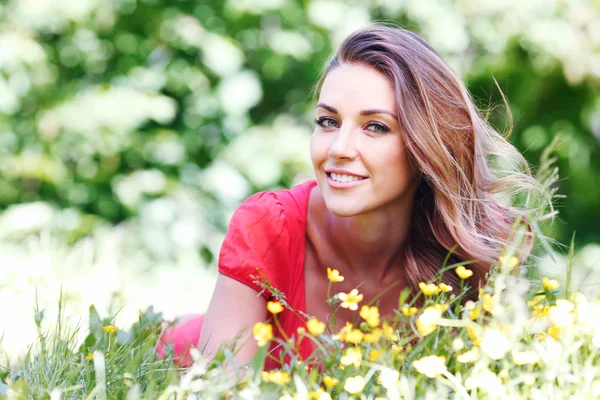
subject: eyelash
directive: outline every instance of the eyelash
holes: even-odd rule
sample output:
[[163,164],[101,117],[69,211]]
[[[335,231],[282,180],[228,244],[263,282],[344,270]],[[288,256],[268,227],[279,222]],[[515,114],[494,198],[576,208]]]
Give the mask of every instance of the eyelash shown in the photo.
[[[377,122],[369,122],[367,126],[372,125],[378,126],[382,130],[380,131],[370,131],[376,134],[383,134],[389,132],[390,130],[387,126],[381,123]],[[331,118],[327,117],[322,117],[315,120],[315,123],[321,127],[325,129],[328,127],[323,126],[324,121],[329,120],[335,122],[335,120]]]

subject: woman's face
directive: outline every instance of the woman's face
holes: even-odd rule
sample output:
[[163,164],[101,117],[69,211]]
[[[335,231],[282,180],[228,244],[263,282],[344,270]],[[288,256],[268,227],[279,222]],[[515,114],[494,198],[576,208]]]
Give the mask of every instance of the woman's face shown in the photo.
[[417,182],[409,165],[401,128],[398,123],[394,89],[389,79],[373,68],[362,64],[342,64],[326,75],[320,94],[319,102],[315,109],[317,124],[311,138],[311,157],[319,186],[328,210],[338,216],[355,216],[386,209],[392,211],[400,207],[411,206]]

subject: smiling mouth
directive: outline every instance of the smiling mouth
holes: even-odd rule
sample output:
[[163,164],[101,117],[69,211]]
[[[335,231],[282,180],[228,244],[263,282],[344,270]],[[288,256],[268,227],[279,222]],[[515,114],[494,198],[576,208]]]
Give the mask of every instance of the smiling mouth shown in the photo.
[[368,178],[364,177],[360,177],[352,175],[341,174],[330,172],[332,173],[326,173],[328,177],[337,182],[341,183],[345,183],[363,180]]

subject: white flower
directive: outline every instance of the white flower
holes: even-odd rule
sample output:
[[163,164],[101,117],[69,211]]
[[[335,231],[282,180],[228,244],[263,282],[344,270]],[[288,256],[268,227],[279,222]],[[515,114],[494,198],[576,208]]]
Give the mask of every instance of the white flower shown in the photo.
[[400,376],[399,371],[390,369],[391,368],[384,368],[380,373],[380,375],[378,379],[379,382],[384,388],[389,389],[397,382],[398,382]]
[[434,378],[443,373],[447,371],[445,364],[445,356],[438,356],[430,355],[432,356],[427,356],[413,362],[414,368],[419,372],[431,378]]
[[501,332],[495,329],[489,329],[485,332],[480,346],[482,351],[489,356],[492,360],[498,360],[504,357],[506,353],[510,350],[510,343],[507,337]]

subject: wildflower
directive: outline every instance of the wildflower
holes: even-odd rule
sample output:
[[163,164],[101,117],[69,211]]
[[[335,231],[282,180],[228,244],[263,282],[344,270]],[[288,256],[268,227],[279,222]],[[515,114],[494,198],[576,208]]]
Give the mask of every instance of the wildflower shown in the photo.
[[364,335],[364,333],[359,329],[353,329],[346,333],[346,335],[344,341],[349,343],[358,344],[362,342]]
[[322,379],[323,382],[328,389],[330,389],[335,386],[339,383],[339,380],[337,378],[328,376],[329,375],[325,375]]
[[361,307],[360,315],[367,323],[372,329],[378,326],[380,322],[380,314],[378,309],[375,305],[370,307],[365,305]]
[[372,332],[368,332],[364,334],[363,338],[363,342],[370,343],[374,343],[378,342],[381,338],[383,334],[382,330],[378,328],[375,328]]
[[467,326],[467,330],[469,337],[473,340],[473,344],[476,346],[479,346],[481,342],[481,338],[478,333],[477,330],[470,326]]
[[501,256],[500,258],[499,256],[499,261],[504,267],[505,265],[507,266],[511,269],[512,269],[518,265],[519,265],[519,260],[517,257],[513,256],[509,259],[507,257],[503,256]]
[[258,322],[253,326],[253,331],[254,337],[259,347],[263,347],[273,338],[272,327],[270,324],[266,324],[262,322]]
[[462,264],[455,269],[456,274],[458,275],[461,280],[465,280],[472,276],[473,275],[473,271],[464,267]]
[[401,310],[402,314],[407,317],[411,317],[417,314],[419,310],[417,307],[409,307],[405,306],[401,308]]
[[457,361],[461,363],[473,363],[480,359],[480,352],[478,347],[473,347],[472,349],[458,356],[457,357]]
[[360,347],[348,347],[340,359],[340,363],[344,366],[354,365],[356,369],[359,367],[363,357],[363,353]]
[[394,329],[386,322],[383,323],[382,330],[384,335],[388,340],[395,341],[399,340],[399,337],[394,333]]
[[527,306],[530,307],[534,306],[543,301],[547,298],[546,297],[545,295],[537,295],[535,296],[527,302]]
[[464,341],[460,338],[455,338],[452,342],[452,349],[456,352],[460,351],[461,350],[465,347],[465,345]]
[[513,350],[511,353],[514,363],[518,365],[523,365],[530,364],[532,365],[538,362],[539,359],[537,353],[533,351],[521,351]]
[[550,291],[557,289],[561,286],[560,285],[558,281],[554,279],[550,279],[546,277],[543,277],[542,280],[543,287],[547,290]]
[[430,355],[432,356],[427,356],[413,362],[414,367],[418,372],[423,374],[431,378],[434,378],[443,373],[447,371],[445,364],[445,356],[440,356]]
[[93,360],[94,358],[94,354],[92,353],[89,354],[84,357],[88,360]]
[[352,323],[348,322],[347,321],[345,327],[340,330],[338,334],[333,336],[332,338],[335,340],[338,340],[345,341],[346,337],[346,336],[352,329],[353,328]]
[[526,374],[522,376],[523,382],[526,385],[530,386],[534,384],[535,382],[535,376],[532,374]]
[[419,282],[419,287],[421,291],[425,296],[429,296],[438,294],[440,292],[440,288],[435,284],[433,283],[429,283],[427,284],[423,282]]
[[324,322],[322,322],[315,318],[312,318],[307,321],[306,325],[309,331],[312,335],[319,335],[324,333],[326,327]]
[[310,397],[310,399],[315,400],[330,400],[332,399],[330,394],[326,392],[322,389],[319,389],[315,391],[312,391],[309,393]]
[[574,304],[567,300],[561,299],[557,300],[555,305],[550,307],[548,314],[550,321],[558,328],[566,328],[572,326],[575,320],[575,316],[573,312],[574,308]]
[[363,295],[358,293],[358,289],[354,289],[349,293],[338,293],[338,297],[342,302],[341,307],[349,309],[354,311],[358,309],[358,303],[363,300]]
[[110,334],[114,333],[118,331],[118,327],[110,325],[106,326],[103,326],[103,330],[108,333]]
[[426,336],[432,333],[437,327],[437,325],[441,318],[442,312],[439,308],[432,307],[430,306],[425,309],[421,315],[417,318],[416,322],[416,326],[418,331],[421,335]]
[[549,306],[535,305],[531,313],[531,316],[535,318],[541,318],[547,315],[550,309],[550,307]]
[[281,371],[262,371],[261,376],[262,380],[266,382],[272,382],[281,385],[285,385],[291,381],[291,377],[289,372]]
[[361,376],[356,376],[352,377],[348,377],[346,381],[344,386],[344,390],[351,394],[356,394],[360,393],[364,389],[365,383],[364,378]]
[[505,354],[509,351],[510,347],[510,343],[507,337],[501,332],[495,329],[490,329],[485,332],[480,346],[482,351],[489,356],[492,360],[498,360],[504,357]]
[[378,381],[384,388],[389,389],[399,380],[400,375],[399,371],[388,368],[386,368],[381,371],[379,376]]
[[267,308],[269,312],[275,315],[276,314],[280,313],[284,310],[283,306],[280,302],[276,301],[269,301],[267,304]]
[[490,393],[499,392],[498,389],[502,388],[502,383],[500,379],[491,371],[487,368],[486,368],[478,374],[470,377],[465,380],[465,388],[469,390],[473,390],[479,388],[485,389]]
[[442,282],[441,282],[438,287],[439,287],[439,290],[445,293],[450,292],[453,290],[452,286],[446,284]]
[[328,280],[333,283],[341,282],[345,279],[344,277],[340,275],[339,271],[336,269],[332,269],[328,267],[327,270],[327,272]]
[[368,361],[372,362],[376,362],[379,358],[380,357],[380,353],[378,350],[374,349],[373,349],[369,352],[368,357]]
[[482,306],[484,310],[491,313],[493,304],[494,303],[492,295],[488,293],[484,293],[482,297],[483,303],[482,301]]

